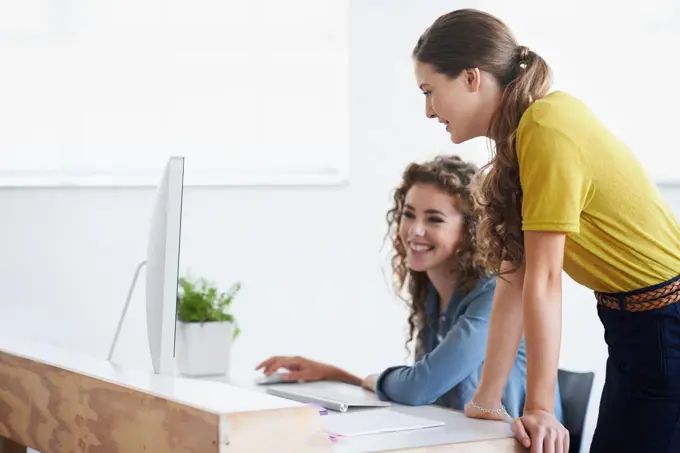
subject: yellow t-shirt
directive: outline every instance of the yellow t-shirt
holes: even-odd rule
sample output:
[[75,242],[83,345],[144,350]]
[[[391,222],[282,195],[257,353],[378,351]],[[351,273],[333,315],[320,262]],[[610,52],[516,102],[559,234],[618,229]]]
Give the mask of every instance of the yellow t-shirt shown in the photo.
[[597,119],[582,102],[567,93],[556,91],[533,103],[521,118],[516,141],[523,198],[522,206],[523,230],[563,231],[567,233],[564,262],[564,269],[575,281],[595,291],[614,292],[630,291],[666,281],[680,274],[680,227],[656,186],[632,151]]

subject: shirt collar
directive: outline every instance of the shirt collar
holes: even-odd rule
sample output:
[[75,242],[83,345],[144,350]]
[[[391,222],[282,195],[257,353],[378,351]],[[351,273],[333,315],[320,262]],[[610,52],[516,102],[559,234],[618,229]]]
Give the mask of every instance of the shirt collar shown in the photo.
[[450,316],[453,314],[460,301],[465,300],[470,297],[474,297],[483,285],[486,279],[482,278],[472,290],[465,296],[461,299],[457,291],[454,291],[447,306],[445,313],[439,313],[439,299],[438,294],[434,286],[431,282],[428,283],[427,296],[425,310],[428,319],[434,319],[443,314]]

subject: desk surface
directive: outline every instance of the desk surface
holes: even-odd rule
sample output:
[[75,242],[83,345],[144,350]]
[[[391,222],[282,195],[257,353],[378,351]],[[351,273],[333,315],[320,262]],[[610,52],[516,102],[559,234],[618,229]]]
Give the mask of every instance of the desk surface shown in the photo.
[[[0,376],[5,392],[0,392],[0,398],[15,415],[0,414],[0,435],[45,453],[55,453],[63,449],[52,445],[56,435],[61,437],[62,447],[86,440],[94,445],[107,445],[111,450],[141,451],[153,446],[164,451],[212,451],[227,445],[235,452],[271,451],[274,447],[280,452],[328,452],[329,448],[335,453],[411,451],[420,453],[484,451],[499,452],[520,452],[507,423],[468,419],[462,413],[434,406],[409,407],[395,404],[388,408],[366,409],[394,411],[444,421],[444,427],[341,438],[330,444],[321,426],[325,417],[352,417],[355,411],[318,416],[315,410],[308,405],[266,394],[266,386],[255,386],[251,378],[245,381],[223,378],[221,382],[160,375],[123,368],[102,360],[22,338],[0,335]],[[168,427],[187,433],[180,443]],[[177,414],[191,414],[196,424],[192,425]],[[43,419],[32,417],[39,411]],[[165,402],[178,402],[174,406]]]
[[145,371],[140,371],[133,368],[119,366],[114,363],[25,338],[7,335],[0,335],[0,350],[22,357],[55,366],[108,382],[161,397],[216,414],[225,414],[237,412],[295,408],[304,406],[303,404],[266,394],[255,392],[247,392],[241,387],[226,385],[220,382],[200,381],[188,378],[159,375]]
[[[444,422],[445,426],[425,429],[342,438],[334,442],[336,453],[380,452],[428,447],[471,442],[478,442],[497,439],[512,438],[512,433],[507,423],[469,419],[459,412],[434,406],[411,407],[395,405],[389,408],[375,408],[366,410],[385,411],[394,411]],[[352,417],[352,412],[341,414],[330,414],[326,417]]]
[[[508,446],[514,443],[512,432],[508,423],[473,419],[468,418],[461,412],[433,405],[415,407],[395,404],[389,407],[383,408],[351,409],[345,413],[332,412],[322,417],[350,417],[358,411],[395,411],[400,413],[432,419],[444,422],[445,426],[425,429],[340,438],[334,441],[334,451],[338,453],[380,452],[415,449],[437,446],[504,439],[508,440]],[[233,385],[255,390],[259,392],[266,393],[267,386],[260,386],[253,384],[253,380],[241,376],[229,378],[216,378]],[[509,447],[492,451],[505,452],[516,450]]]

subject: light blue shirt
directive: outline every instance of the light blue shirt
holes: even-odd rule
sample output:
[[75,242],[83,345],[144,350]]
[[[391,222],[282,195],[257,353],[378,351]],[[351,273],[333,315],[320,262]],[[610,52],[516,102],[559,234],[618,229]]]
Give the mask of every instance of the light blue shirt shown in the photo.
[[[379,399],[388,400],[407,405],[435,404],[463,411],[465,404],[471,401],[480,380],[482,365],[485,357],[491,309],[496,280],[492,277],[481,279],[467,295],[460,297],[454,292],[444,313],[439,313],[439,297],[434,287],[430,285],[426,302],[426,324],[424,328],[424,354],[411,366],[397,366],[388,368],[379,375],[376,382],[376,393]],[[522,414],[526,393],[526,353],[523,338],[503,395],[502,401],[509,414],[514,418]],[[560,421],[563,417],[559,391],[557,388],[555,402],[555,414]]]

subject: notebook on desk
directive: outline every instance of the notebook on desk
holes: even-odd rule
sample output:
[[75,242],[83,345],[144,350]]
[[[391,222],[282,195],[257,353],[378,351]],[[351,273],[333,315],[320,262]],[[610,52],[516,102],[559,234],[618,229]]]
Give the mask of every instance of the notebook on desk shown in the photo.
[[405,431],[419,430],[430,428],[441,427],[445,425],[443,421],[405,414],[383,408],[370,411],[364,411],[348,414],[340,414],[324,417],[323,420],[324,426],[327,432],[334,437],[349,437]]
[[288,399],[294,400],[299,402],[316,404],[330,410],[341,412],[345,412],[352,407],[386,407],[392,405],[388,402],[378,400],[375,394],[360,387],[344,383],[323,381],[318,382],[277,384],[271,385],[267,388],[267,393]]

